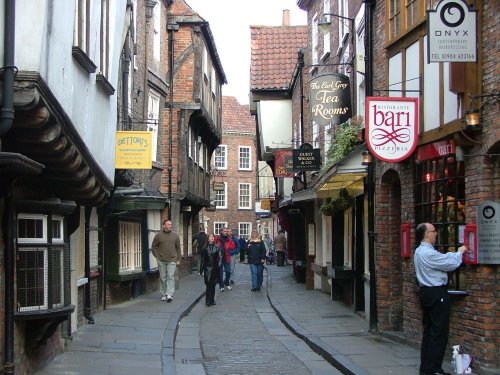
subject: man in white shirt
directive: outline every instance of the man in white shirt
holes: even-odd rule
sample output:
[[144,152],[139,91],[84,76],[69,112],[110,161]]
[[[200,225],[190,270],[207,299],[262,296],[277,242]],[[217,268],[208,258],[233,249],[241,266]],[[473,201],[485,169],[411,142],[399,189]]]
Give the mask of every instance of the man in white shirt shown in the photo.
[[416,229],[416,242],[421,244],[415,251],[414,260],[415,271],[420,287],[420,301],[423,312],[422,322],[423,326],[423,333],[421,347],[421,355],[420,374],[427,375],[451,375],[442,369],[442,364],[448,340],[449,330],[450,303],[447,290],[448,278],[447,272],[454,271],[462,262],[463,253],[468,249],[464,246],[459,247],[456,252],[441,253],[434,248],[437,236],[437,231],[431,223],[420,223]]

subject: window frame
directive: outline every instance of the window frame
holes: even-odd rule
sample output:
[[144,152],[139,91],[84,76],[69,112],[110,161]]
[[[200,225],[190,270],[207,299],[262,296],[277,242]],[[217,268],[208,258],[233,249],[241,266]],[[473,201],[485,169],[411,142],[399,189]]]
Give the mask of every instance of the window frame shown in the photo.
[[[416,164],[415,173],[415,195],[416,199],[415,208],[415,214],[416,222],[428,222],[433,224],[438,234],[434,247],[441,252],[457,251],[460,245],[466,224],[465,215],[466,194],[465,189],[465,166],[463,161],[458,161],[453,153],[439,157],[420,161]],[[465,291],[465,277],[461,273],[460,268],[450,273],[448,288]],[[445,201],[443,192],[447,196]]]
[[[17,242],[20,244],[33,243],[44,244],[48,244],[48,216],[39,214],[19,213],[17,216]],[[28,220],[42,220],[42,237],[25,237],[19,238],[19,219]]]
[[[252,209],[252,184],[250,183],[238,183],[238,209],[249,210],[247,209]],[[242,193],[242,189],[243,185],[248,187],[248,195],[243,195]],[[248,197],[248,206],[242,205],[242,198],[246,198],[244,197]]]
[[[426,5],[427,1],[421,0],[386,0],[386,33],[387,43],[395,42],[409,33],[421,24],[426,21]],[[438,0],[431,0],[430,5],[430,9],[432,9]],[[414,16],[409,20],[410,13]],[[397,4],[398,7],[392,6]],[[408,6],[408,2],[410,2],[410,6]]]
[[[248,240],[250,237],[252,230],[252,222],[238,222],[238,232],[240,237],[244,236],[244,239]],[[248,230],[248,233],[246,233],[246,230],[242,230],[243,227],[245,227],[245,225]]]
[[78,47],[88,55],[89,55],[90,35],[90,6],[91,0],[75,0],[76,5],[75,8],[74,30],[73,41],[74,46]]
[[[228,208],[227,191],[227,182],[224,182],[224,189],[223,191],[219,190],[216,191],[216,196],[214,200],[216,208],[217,209],[226,209]],[[218,202],[223,200],[224,205],[218,205]],[[222,197],[222,199],[218,198],[221,197]]]
[[156,61],[160,61],[161,57],[161,6],[156,6],[153,10],[153,57]]
[[157,161],[158,145],[160,109],[161,96],[152,90],[150,90],[148,94],[148,108],[147,131],[152,131],[152,143],[151,147],[152,157],[152,161]]
[[[65,217],[60,215],[21,212],[16,215],[17,232],[16,237],[17,242],[16,251],[17,256],[16,275],[16,282],[17,294],[16,299],[18,312],[37,312],[64,307],[66,302],[65,295],[69,290],[70,283],[69,278],[69,247],[66,234]],[[22,220],[40,220],[42,233],[41,237],[20,237],[20,225]],[[21,305],[29,303],[30,293],[43,293],[43,297],[39,299],[35,297],[34,304],[23,306]],[[42,256],[42,267],[29,266],[30,256],[34,256],[35,264]],[[57,235],[54,235],[54,228],[58,228]],[[26,285],[21,285],[24,279]]]
[[[122,274],[142,270],[143,266],[142,257],[142,226],[140,222],[126,221],[119,221],[118,224],[119,241],[118,248],[118,256],[119,254],[118,265],[119,273]],[[128,247],[130,244],[130,251],[123,252],[123,247],[125,240]],[[132,229],[135,233],[131,232],[132,238],[127,233],[123,233],[124,228],[127,230]],[[124,266],[123,258],[127,257],[127,262]]]
[[[214,165],[215,169],[220,170],[227,170],[228,168],[228,158],[227,156],[228,148],[226,144],[220,144],[214,151]],[[222,151],[223,149],[223,155],[217,155],[219,149],[221,153]],[[223,160],[223,164],[219,162],[221,161],[222,160]],[[217,158],[222,159],[218,160],[219,159]]]
[[214,221],[213,228],[214,232],[213,232],[215,236],[216,236],[220,235],[221,231],[221,229],[228,227],[228,222]]
[[100,61],[101,73],[104,77],[109,78],[109,0],[101,0],[101,18],[100,47]]
[[[252,169],[252,162],[251,164],[252,157],[251,148],[250,146],[246,146],[240,145],[242,146],[238,146],[238,170],[247,171],[251,171]],[[248,156],[243,158],[242,153],[243,149],[248,151]],[[248,163],[248,167],[243,166],[243,163],[244,165],[246,161]]]

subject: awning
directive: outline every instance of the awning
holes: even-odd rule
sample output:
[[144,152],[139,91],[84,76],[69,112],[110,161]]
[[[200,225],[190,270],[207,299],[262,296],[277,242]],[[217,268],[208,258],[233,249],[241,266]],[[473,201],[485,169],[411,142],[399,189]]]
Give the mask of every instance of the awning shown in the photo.
[[348,188],[353,196],[360,194],[364,191],[364,178],[367,173],[367,166],[362,164],[363,159],[362,152],[364,151],[364,147],[359,147],[352,152],[344,159],[333,166],[322,176],[317,181],[312,188],[312,190],[317,192],[317,197],[322,198],[329,197],[335,194],[340,190],[344,188]]
[[147,191],[143,189],[132,189],[126,190],[118,189],[110,202],[110,207],[116,210],[130,211],[139,210],[161,210],[165,208],[167,204],[167,197],[162,196],[161,193],[154,191]]

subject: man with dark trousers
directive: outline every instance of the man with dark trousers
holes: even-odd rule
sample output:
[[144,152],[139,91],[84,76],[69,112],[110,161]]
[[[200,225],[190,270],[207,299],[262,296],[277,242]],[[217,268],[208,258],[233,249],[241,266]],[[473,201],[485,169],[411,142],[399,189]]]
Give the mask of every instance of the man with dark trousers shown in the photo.
[[450,303],[447,290],[448,278],[448,273],[459,267],[462,262],[463,253],[468,249],[464,246],[459,247],[456,252],[441,253],[434,248],[437,236],[437,231],[431,223],[420,223],[416,229],[416,242],[420,244],[415,251],[414,260],[415,271],[420,288],[420,302],[423,312],[422,322],[423,326],[423,332],[421,346],[421,354],[420,375],[450,375],[441,368],[448,340],[449,330]]

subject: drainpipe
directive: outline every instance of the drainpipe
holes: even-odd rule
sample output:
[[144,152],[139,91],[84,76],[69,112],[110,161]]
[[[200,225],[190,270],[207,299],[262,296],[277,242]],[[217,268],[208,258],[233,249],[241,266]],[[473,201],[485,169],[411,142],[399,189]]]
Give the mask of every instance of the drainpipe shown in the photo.
[[85,261],[84,272],[87,279],[84,289],[85,293],[84,310],[84,315],[87,320],[89,324],[94,324],[94,319],[91,315],[91,300],[90,296],[91,292],[90,283],[90,224],[90,218],[92,207],[85,207],[85,242],[84,253]]
[[[14,242],[14,228],[15,223],[13,206],[11,193],[5,197],[4,232],[5,239],[4,258],[5,295],[4,297],[5,303],[4,334],[4,357],[3,374],[15,374],[14,354],[15,356],[14,339],[14,312],[15,304],[14,295],[15,265]],[[15,39],[15,0],[5,0],[4,7],[5,14],[4,33],[4,62],[3,71],[2,94],[3,102],[0,111],[0,136],[6,134],[12,126],[14,116],[13,97],[14,76],[17,69],[14,65]],[[0,140],[0,153],[2,149],[1,138]]]
[[[367,184],[368,190],[368,229],[369,261],[370,283],[370,303],[369,326],[370,331],[374,332],[378,330],[377,325],[377,302],[375,266],[375,211],[374,207],[375,171],[375,158],[372,163],[368,166]],[[373,95],[373,16],[373,9],[375,5],[375,0],[365,0],[365,49],[366,53],[365,64],[365,89],[367,97]]]
[[[4,37],[4,57],[2,92],[3,103],[0,112],[0,136],[6,134],[11,128],[14,116],[13,99],[13,95],[14,77],[17,69],[14,65],[15,41],[15,0],[5,0],[4,8],[5,12]],[[1,150],[1,139],[0,141],[0,152]]]
[[169,65],[169,99],[167,104],[169,111],[169,128],[168,137],[169,147],[168,170],[168,219],[172,220],[172,183],[173,161],[173,111],[174,101],[173,97],[174,93],[174,39],[175,31],[179,29],[179,25],[174,23],[170,23],[170,20],[167,20],[167,28],[169,35],[169,45],[168,49]]
[[[304,50],[300,49],[298,53],[298,62],[299,74],[300,96],[300,108],[301,128],[301,145],[304,144],[304,88],[303,79],[304,57]],[[305,170],[302,173],[303,179],[304,189],[307,189],[306,174]]]
[[14,235],[14,227],[15,223],[13,206],[11,192],[5,198],[4,232],[5,240],[4,258],[5,266],[5,320],[4,324],[5,338],[5,346],[3,372],[5,374],[15,374],[15,370],[14,357],[15,353],[14,344],[14,311],[15,307],[14,294],[14,290],[15,276],[14,272],[15,266]]
[[131,55],[130,46],[130,25],[129,27],[124,46],[123,66],[122,85],[122,122],[122,130],[131,130],[131,124],[129,124],[128,114],[129,102],[129,84],[130,64],[131,60],[130,55]]

